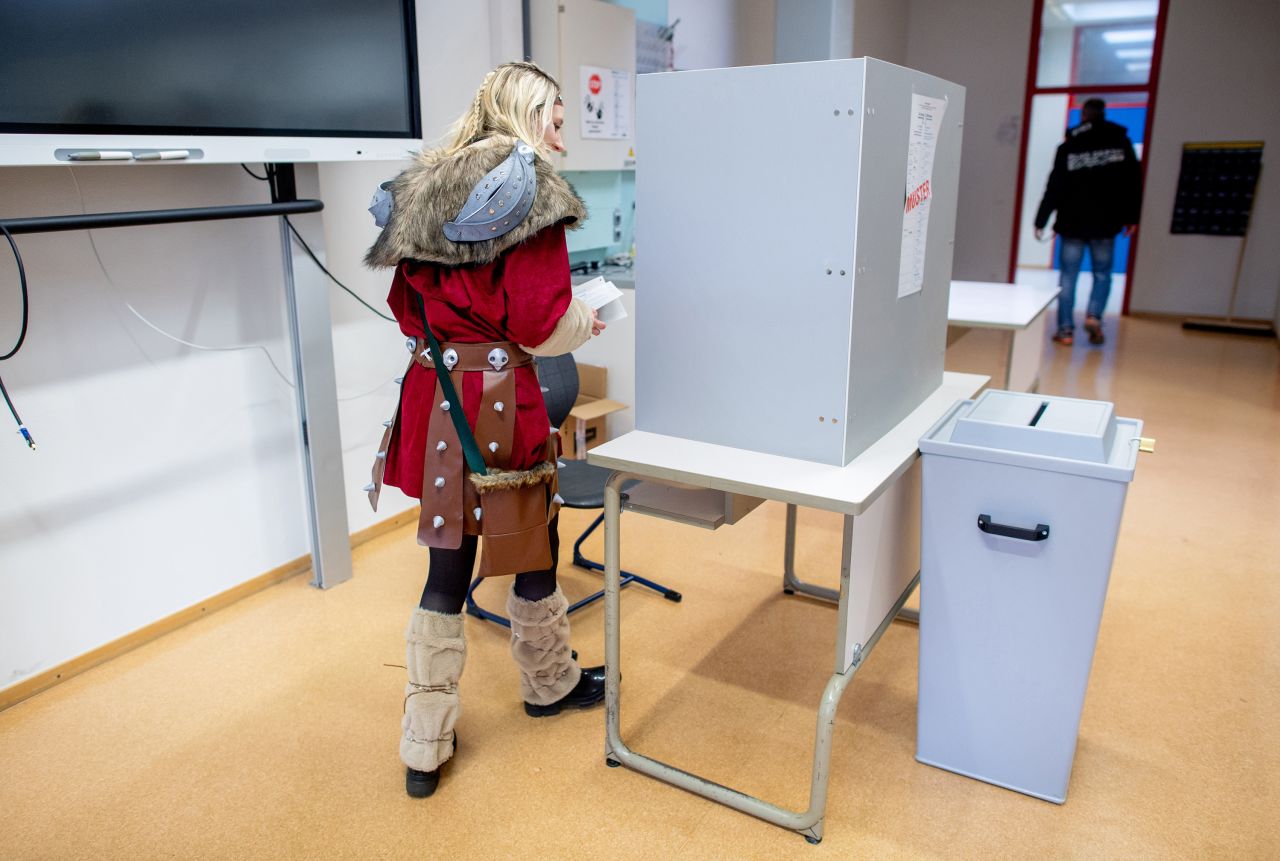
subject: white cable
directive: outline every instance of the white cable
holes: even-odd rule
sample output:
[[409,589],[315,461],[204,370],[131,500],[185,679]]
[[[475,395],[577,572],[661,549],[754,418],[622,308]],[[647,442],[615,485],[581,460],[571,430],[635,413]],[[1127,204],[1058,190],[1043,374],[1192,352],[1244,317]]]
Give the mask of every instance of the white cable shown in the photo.
[[[149,320],[129,302],[111,276],[101,256],[91,229],[85,231],[88,236],[93,254],[105,279],[117,298],[138,320],[158,334],[172,341],[197,350],[213,352],[227,352],[257,349],[263,353],[277,376],[290,388],[296,388],[295,383],[286,376],[276,363],[265,345],[253,344],[218,346],[202,345],[185,340],[164,330]],[[340,402],[348,402],[370,396],[391,382],[384,380],[371,389],[358,395],[336,398]],[[82,213],[88,213],[84,195],[72,168],[68,167],[79,198]]]
[[[296,385],[282,372],[265,346],[260,344],[213,346],[197,344],[178,337],[164,330],[149,320],[128,301],[114,281],[102,258],[91,228],[86,231],[94,256],[105,279],[118,300],[142,323],[165,338],[193,349],[212,352],[233,351],[256,349],[261,351],[266,357],[276,375],[291,389]],[[82,213],[88,213],[84,196],[73,169],[67,167],[77,191]]]
[[340,402],[349,402],[370,396],[391,383],[393,381],[387,380],[380,383],[371,389],[361,394],[336,398]]

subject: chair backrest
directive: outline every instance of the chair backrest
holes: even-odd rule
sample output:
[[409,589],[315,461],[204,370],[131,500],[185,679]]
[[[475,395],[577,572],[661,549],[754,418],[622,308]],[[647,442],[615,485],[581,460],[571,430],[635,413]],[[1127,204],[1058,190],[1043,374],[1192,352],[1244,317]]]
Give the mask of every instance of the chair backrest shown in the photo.
[[534,357],[551,426],[558,427],[563,425],[577,399],[579,391],[579,381],[576,363],[572,354],[568,353],[563,355],[552,357]]

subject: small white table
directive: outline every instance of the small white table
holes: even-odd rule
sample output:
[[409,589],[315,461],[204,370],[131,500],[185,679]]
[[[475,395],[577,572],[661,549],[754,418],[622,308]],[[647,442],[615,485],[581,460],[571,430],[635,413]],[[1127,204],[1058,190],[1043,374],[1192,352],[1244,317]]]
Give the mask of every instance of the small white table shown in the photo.
[[[847,684],[909,597],[919,578],[920,487],[917,443],[920,437],[958,400],[973,396],[989,379],[983,375],[946,373],[942,385],[923,404],[845,467],[837,467],[634,430],[588,452],[588,462],[615,470],[605,490],[606,761],[612,766],[622,765],[804,835],[812,844],[822,839],[835,711]],[[629,749],[620,736],[619,644],[621,487],[625,481],[634,478],[782,501],[788,504],[788,560],[794,549],[794,507],[800,505],[844,514],[840,587],[838,593],[838,627],[834,668],[818,709],[809,806],[804,812],[794,812],[689,773]]]
[[948,327],[964,329],[976,328],[1005,330],[1009,332],[1003,388],[1015,391],[1037,391],[1039,383],[1039,365],[1044,343],[1044,314],[1059,292],[1059,288],[1033,285],[962,281],[951,281],[948,311]]

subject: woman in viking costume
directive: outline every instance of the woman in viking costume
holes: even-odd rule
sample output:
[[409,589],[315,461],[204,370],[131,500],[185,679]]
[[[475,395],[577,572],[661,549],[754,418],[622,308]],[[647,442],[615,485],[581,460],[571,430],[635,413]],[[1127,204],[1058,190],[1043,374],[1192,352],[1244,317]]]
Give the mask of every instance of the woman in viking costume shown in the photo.
[[422,500],[417,542],[431,548],[427,583],[406,632],[408,673],[400,748],[409,796],[426,797],[436,790],[441,765],[456,752],[457,688],[466,658],[462,609],[482,535],[481,574],[515,574],[507,602],[512,647],[526,713],[537,718],[603,700],[604,667],[580,668],[569,646],[568,602],[555,583],[558,548],[556,478],[557,429],[550,426],[532,358],[571,352],[605,327],[584,303],[572,298],[565,230],[586,217],[583,203],[546,157],[563,149],[559,131],[564,116],[557,82],[532,63],[510,63],[488,73],[469,110],[455,123],[451,145],[424,152],[380,194],[371,210],[384,229],[366,257],[368,266],[395,268],[388,303],[408,340],[411,359],[402,381],[400,404],[377,454],[369,496],[375,507],[383,483]]

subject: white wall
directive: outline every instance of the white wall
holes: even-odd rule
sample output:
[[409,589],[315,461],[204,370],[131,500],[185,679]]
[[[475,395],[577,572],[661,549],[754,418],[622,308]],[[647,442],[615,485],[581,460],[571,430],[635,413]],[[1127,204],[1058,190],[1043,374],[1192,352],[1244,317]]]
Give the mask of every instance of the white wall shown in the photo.
[[[162,328],[201,345],[261,344],[290,376],[278,221],[256,219],[93,231],[110,283],[83,231],[18,236],[31,285],[31,327],[25,347],[0,372],[40,448],[30,453],[15,434],[0,434],[0,688],[7,687],[255,577],[308,552],[298,430],[292,391],[258,350],[210,353],[172,343],[137,321],[123,305],[126,299]],[[66,168],[0,168],[0,217],[264,202],[269,192],[235,165],[101,165]],[[402,372],[407,358],[399,332],[329,285],[302,253],[293,254],[298,290],[327,290],[333,312],[335,355],[350,527],[357,530],[413,504],[393,490],[383,494],[381,512],[373,514],[358,489],[367,481],[371,456],[399,392],[390,379]],[[461,111],[492,64],[521,55],[519,0],[466,3],[418,0],[418,36],[425,129],[438,132]],[[358,261],[376,234],[365,208],[376,184],[400,168],[388,163],[299,166],[299,195],[325,199],[326,212],[292,220],[334,272],[373,305],[383,310],[391,274],[365,272]],[[17,331],[17,276],[5,245],[0,251],[0,343],[7,349]]]
[[848,58],[853,56],[853,34],[854,0],[786,0],[776,5],[774,62],[785,63]]
[[1207,4],[1192,0],[1170,0],[1153,130],[1145,152],[1149,160],[1130,307],[1134,311],[1174,314],[1226,315],[1241,239],[1169,233],[1183,143],[1197,141],[1265,140],[1264,162],[1235,309],[1236,316],[1269,319],[1275,316],[1280,285],[1280,245],[1273,240],[1280,232],[1280,114],[1274,108],[1275,94],[1280,88],[1280,56],[1274,44],[1280,29],[1280,4],[1233,0]]
[[986,0],[978,4],[954,0],[910,0],[910,27],[906,65],[967,87],[953,276],[962,280],[1003,281],[1007,278],[1015,199],[1019,137],[1030,37],[1032,4],[1023,0]]
[[852,57],[872,57],[900,65],[906,65],[910,19],[910,4],[899,0],[853,0]]
[[668,0],[668,18],[671,23],[679,20],[673,39],[674,65],[677,70],[685,70],[773,63],[774,39],[774,0]]
[[[31,289],[31,327],[20,355],[0,367],[15,403],[40,445],[33,454],[8,430],[0,438],[0,687],[9,685],[307,553],[299,444],[293,394],[259,351],[201,352],[168,341],[136,320],[123,305],[126,299],[157,325],[202,345],[263,344],[287,376],[292,376],[284,317],[280,235],[276,220],[251,220],[94,231],[108,278],[98,266],[86,231],[18,236]],[[173,165],[153,168],[100,165],[74,168],[0,169],[0,215],[13,217],[267,201],[267,189],[234,166]],[[16,271],[7,259],[0,266],[3,289],[0,341],[11,345],[17,319]],[[298,260],[299,289],[325,289]],[[315,194],[315,171],[300,170],[300,194]],[[294,223],[313,236],[317,216],[300,216]]]
[[738,0],[735,24],[735,38],[737,47],[735,53],[735,65],[761,65],[773,62],[775,33],[775,0]]

